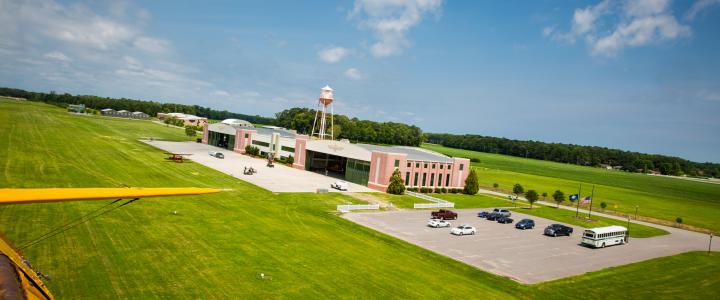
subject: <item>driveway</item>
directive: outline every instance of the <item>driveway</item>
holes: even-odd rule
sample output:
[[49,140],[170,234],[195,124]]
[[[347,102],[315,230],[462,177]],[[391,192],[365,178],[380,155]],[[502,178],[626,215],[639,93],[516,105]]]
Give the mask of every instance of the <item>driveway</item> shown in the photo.
[[[176,142],[143,140],[143,142],[165,151],[174,153],[193,154],[188,158],[193,161],[274,192],[315,192],[320,188],[329,189],[329,191],[338,191],[330,188],[330,184],[339,179],[311,172],[296,169],[276,163],[274,168],[267,168],[265,159],[254,158],[221,148],[194,142]],[[365,186],[349,183],[348,192],[378,192]],[[209,155],[210,151],[215,151],[224,153],[225,159],[218,159]],[[243,175],[244,167],[251,167],[258,171],[253,175]]]
[[[508,277],[520,282],[532,284],[566,277],[663,256],[668,256],[695,250],[707,250],[709,236],[693,232],[665,227],[672,234],[650,238],[631,238],[629,244],[597,249],[592,249],[580,245],[581,233],[586,229],[574,225],[574,234],[570,237],[547,237],[542,234],[544,227],[557,222],[546,219],[514,212],[512,217],[516,221],[527,217],[536,221],[535,230],[516,230],[513,224],[501,224],[483,219],[476,216],[481,209],[459,209],[458,220],[451,221],[452,225],[468,224],[476,227],[478,234],[471,236],[452,236],[449,228],[436,229],[425,226],[431,212],[426,210],[419,211],[363,212],[343,214],[344,218],[438,253],[463,262],[489,272]],[[714,243],[713,251],[719,250],[718,243]]]

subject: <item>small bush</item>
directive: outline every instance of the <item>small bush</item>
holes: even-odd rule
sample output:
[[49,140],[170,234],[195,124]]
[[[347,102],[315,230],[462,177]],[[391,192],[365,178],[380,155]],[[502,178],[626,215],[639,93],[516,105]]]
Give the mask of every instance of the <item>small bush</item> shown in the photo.
[[470,161],[474,163],[479,163],[481,162],[480,159],[476,158],[471,158]]
[[292,165],[294,162],[294,158],[291,154],[290,156],[288,156],[285,160],[286,163],[290,165]]
[[493,183],[493,187],[494,189],[498,189],[499,188],[499,184],[497,183]]
[[435,188],[433,192],[438,194],[441,193],[441,189],[439,188]]
[[444,187],[442,188],[441,189],[442,194],[443,193],[447,193],[447,189]]
[[681,217],[677,217],[676,219],[676,223],[678,224],[682,224],[683,223],[683,219]]

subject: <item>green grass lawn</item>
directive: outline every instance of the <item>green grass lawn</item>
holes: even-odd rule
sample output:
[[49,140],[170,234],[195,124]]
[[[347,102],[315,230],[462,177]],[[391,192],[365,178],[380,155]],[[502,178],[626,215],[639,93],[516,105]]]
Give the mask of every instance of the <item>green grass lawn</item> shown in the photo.
[[526,189],[536,189],[539,193],[546,192],[550,195],[556,190],[561,190],[567,195],[578,192],[579,186],[583,185],[582,196],[589,196],[593,184],[595,184],[594,201],[598,206],[600,202],[607,202],[609,210],[633,214],[637,205],[640,215],[674,222],[676,217],[681,216],[686,224],[720,232],[720,185],[686,180],[617,171],[537,160],[444,147],[432,144],[424,144],[422,147],[449,155],[470,158],[477,158],[481,162],[471,164],[477,169],[481,185],[488,186],[498,183],[501,189],[510,190],[515,183],[521,183]]
[[[505,207],[513,206],[512,202],[500,197],[484,194],[469,195],[461,194],[432,194],[432,196],[446,200],[455,203],[455,208],[461,209],[466,208],[482,208]],[[524,206],[526,203],[518,201],[517,206]]]
[[[586,220],[587,214],[581,212],[579,215],[580,219],[576,218],[576,212],[560,208],[538,205],[534,205],[532,209],[524,208],[512,209],[518,212],[557,221],[560,223],[581,226],[588,228],[601,227],[614,225],[618,225],[627,227],[627,222],[598,216],[593,214],[590,222]],[[630,224],[630,237],[643,238],[669,234],[664,230],[639,224]]]
[[431,203],[431,202],[412,196],[406,194],[402,195],[395,195],[384,193],[369,193],[373,196],[381,199],[386,201],[390,203],[394,206],[400,208],[413,208],[414,203]]
[[[720,270],[720,256],[694,253],[660,259],[571,278],[569,283],[553,282],[536,285],[524,285],[480,270],[353,223],[337,216],[333,211],[336,204],[355,201],[340,193],[273,193],[195,163],[165,162],[163,152],[138,142],[136,138],[150,136],[174,140],[185,140],[183,131],[158,125],[151,122],[71,115],[57,108],[35,103],[0,100],[0,187],[115,187],[123,185],[148,187],[181,186],[226,188],[232,190],[214,195],[142,199],[22,251],[37,269],[54,277],[47,283],[58,299],[135,299],[158,298],[182,299],[243,298],[497,298],[575,298],[579,295],[594,298],[619,294],[624,286],[629,288],[623,297],[702,298],[720,293],[716,275]],[[108,203],[104,201],[0,206],[0,231],[17,245]],[[259,273],[267,274],[265,280],[260,280]]]

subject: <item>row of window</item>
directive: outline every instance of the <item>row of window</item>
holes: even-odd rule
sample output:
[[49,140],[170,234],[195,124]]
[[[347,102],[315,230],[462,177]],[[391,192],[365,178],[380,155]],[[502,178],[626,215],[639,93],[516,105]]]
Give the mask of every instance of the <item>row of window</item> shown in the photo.
[[253,139],[252,144],[266,147],[269,147],[270,144],[269,143],[256,140],[254,140]]
[[418,185],[418,182],[420,173],[414,173],[413,184],[409,185],[410,179],[410,172],[406,172],[405,177],[405,183],[407,186],[429,186],[444,187],[442,186],[449,187],[450,185],[450,174],[445,175],[445,181],[443,182],[443,174],[438,174],[436,182],[435,173],[431,173],[429,178],[429,182],[427,181],[428,177],[427,178],[427,173],[422,173],[422,178],[421,185]]
[[[448,169],[452,169],[451,164],[433,163],[431,165],[430,163],[431,169],[436,169],[436,166],[439,165],[439,169],[443,170],[446,165]],[[460,164],[459,169],[461,172],[464,168],[464,164]],[[399,167],[399,160],[395,160],[395,167]],[[420,164],[421,163],[417,162],[415,164],[415,168],[420,168]],[[407,168],[411,168],[413,163],[409,162],[407,164]],[[428,163],[423,163],[423,168],[427,169],[428,167]]]
[[[597,234],[596,237],[597,238],[607,238],[611,237],[622,236],[626,235],[626,232],[622,231],[624,232],[614,232],[601,234]],[[592,234],[590,233],[586,235],[591,235],[588,237],[592,237]]]

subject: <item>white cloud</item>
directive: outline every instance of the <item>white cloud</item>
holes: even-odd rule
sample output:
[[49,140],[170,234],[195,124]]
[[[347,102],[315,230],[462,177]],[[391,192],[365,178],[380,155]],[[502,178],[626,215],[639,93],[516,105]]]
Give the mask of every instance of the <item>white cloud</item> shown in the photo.
[[214,90],[211,95],[221,97],[229,97],[230,95],[229,93],[223,90]]
[[347,78],[354,80],[358,80],[363,79],[364,76],[363,75],[358,69],[354,68],[348,68],[344,73]]
[[132,44],[137,48],[148,52],[157,53],[166,53],[168,50],[169,52],[170,44],[168,41],[160,39],[152,38],[143,36],[139,36]]
[[336,63],[346,57],[350,52],[348,49],[341,47],[330,47],[322,49],[318,53],[318,57],[323,61],[327,63]]
[[555,27],[553,26],[547,26],[543,28],[542,32],[543,36],[547,37],[551,35],[552,35],[553,31],[554,33]]
[[720,0],[698,0],[689,8],[684,17],[687,20],[694,20],[695,17],[701,12],[712,7],[720,5]]
[[373,56],[378,57],[384,57],[401,54],[404,49],[408,48],[411,44],[406,35],[409,30],[420,23],[424,15],[428,13],[432,13],[439,14],[443,3],[443,0],[394,0],[390,1],[374,0],[356,0],[350,16],[359,18],[361,21],[361,26],[372,30],[378,40],[370,46],[370,51]]
[[44,57],[57,60],[63,61],[67,62],[72,60],[63,53],[58,51],[54,51],[45,54]]
[[686,25],[681,24],[672,14],[670,7],[670,0],[629,0],[621,2],[605,0],[597,4],[575,10],[570,31],[566,33],[556,32],[552,35],[552,39],[573,43],[579,38],[583,38],[587,44],[592,55],[603,56],[613,56],[620,52],[627,47],[639,47],[674,40],[691,35],[691,29]]

